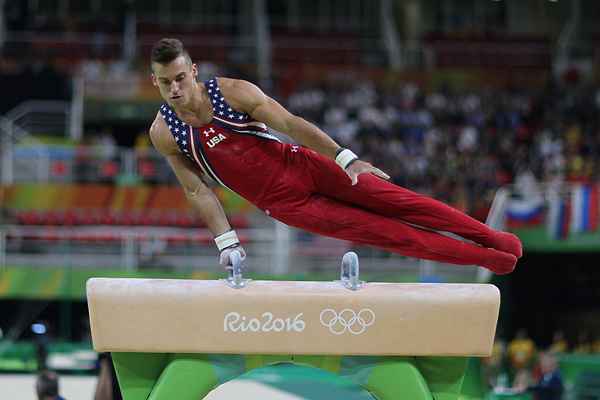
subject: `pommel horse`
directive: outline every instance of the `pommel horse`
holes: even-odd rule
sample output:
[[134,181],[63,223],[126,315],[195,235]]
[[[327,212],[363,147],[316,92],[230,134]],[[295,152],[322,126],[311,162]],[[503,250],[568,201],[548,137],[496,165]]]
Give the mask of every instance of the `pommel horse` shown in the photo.
[[124,400],[195,399],[333,399],[426,400],[437,399],[452,400],[470,398],[463,385],[469,357],[491,355],[500,302],[499,290],[490,284],[467,284],[365,283],[360,281],[358,258],[354,252],[344,255],[339,282],[253,281],[242,277],[243,266],[237,256],[226,280],[123,279],[93,278],[87,282],[87,295],[94,350],[112,353]]

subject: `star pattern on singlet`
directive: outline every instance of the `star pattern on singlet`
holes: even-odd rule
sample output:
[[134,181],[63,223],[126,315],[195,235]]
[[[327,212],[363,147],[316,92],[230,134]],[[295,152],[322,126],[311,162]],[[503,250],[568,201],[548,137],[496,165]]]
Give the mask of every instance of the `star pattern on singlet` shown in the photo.
[[163,104],[160,108],[161,115],[163,118],[173,136],[177,144],[183,153],[190,158],[192,158],[191,151],[191,145],[189,142],[189,125],[179,119],[176,113],[172,110],[170,106]]
[[213,115],[218,118],[225,119],[235,123],[246,123],[249,119],[248,114],[233,110],[225,100],[217,83],[216,78],[212,78],[205,83],[206,88],[212,104]]

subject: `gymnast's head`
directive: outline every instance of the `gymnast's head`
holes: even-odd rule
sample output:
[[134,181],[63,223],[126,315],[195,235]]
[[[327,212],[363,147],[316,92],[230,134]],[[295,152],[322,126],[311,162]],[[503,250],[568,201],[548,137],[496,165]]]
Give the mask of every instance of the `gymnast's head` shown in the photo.
[[151,61],[152,79],[153,85],[159,89],[161,95],[166,102],[173,107],[178,108],[187,106],[191,100],[192,95],[198,86],[196,79],[197,75],[197,66],[193,63],[189,54],[180,40],[172,38],[163,38],[154,44],[151,53]]

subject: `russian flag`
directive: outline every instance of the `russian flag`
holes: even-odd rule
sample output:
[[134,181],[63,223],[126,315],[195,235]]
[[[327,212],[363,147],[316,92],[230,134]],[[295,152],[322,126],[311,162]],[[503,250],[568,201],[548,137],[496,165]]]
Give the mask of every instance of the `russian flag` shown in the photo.
[[599,209],[599,190],[598,185],[582,184],[577,184],[573,186],[571,194],[571,202],[572,206],[571,211],[571,221],[572,221],[570,229],[571,233],[591,232],[596,231],[598,227]]
[[541,197],[536,196],[535,198],[521,199],[510,199],[508,202],[506,212],[506,226],[509,228],[519,228],[540,225],[543,221],[543,217],[544,203]]
[[553,239],[565,240],[569,234],[571,222],[571,199],[567,196],[562,196],[558,193],[555,193],[549,197],[549,208],[547,216],[547,228],[549,236]]

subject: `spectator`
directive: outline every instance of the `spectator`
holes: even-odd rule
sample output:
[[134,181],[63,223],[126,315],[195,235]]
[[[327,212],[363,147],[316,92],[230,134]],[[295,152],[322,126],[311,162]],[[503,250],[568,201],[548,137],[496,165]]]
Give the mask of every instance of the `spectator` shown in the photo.
[[527,331],[524,329],[519,329],[514,339],[509,343],[508,350],[508,355],[512,368],[517,371],[531,366],[536,352],[536,346],[532,339],[528,337]]
[[54,372],[45,370],[38,374],[35,386],[38,400],[64,400],[64,398],[59,395],[59,380],[58,375]]
[[556,357],[553,353],[546,352],[541,354],[540,361],[541,370],[542,374],[537,383],[526,388],[525,390],[536,394],[536,400],[561,400],[564,389],[563,382]]
[[32,331],[35,335],[34,338],[36,354],[37,368],[38,371],[42,371],[46,370],[47,365],[48,349],[49,342],[48,331],[48,324],[44,320],[39,322],[35,323],[31,326]]

